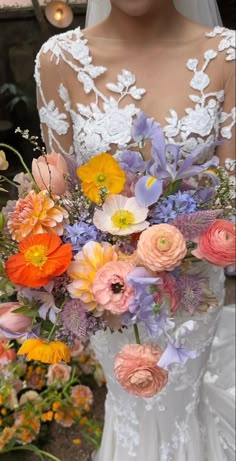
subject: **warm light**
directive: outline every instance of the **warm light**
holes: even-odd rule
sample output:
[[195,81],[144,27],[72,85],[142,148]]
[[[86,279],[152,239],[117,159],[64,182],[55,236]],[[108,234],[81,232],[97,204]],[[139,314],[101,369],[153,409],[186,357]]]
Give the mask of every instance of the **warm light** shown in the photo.
[[73,19],[73,13],[67,2],[60,0],[50,0],[46,7],[45,8],[45,15],[47,19],[52,25],[56,27],[63,28],[67,27],[72,23]]
[[60,21],[63,17],[63,10],[60,8],[59,8],[55,11],[54,16],[54,17],[56,21]]

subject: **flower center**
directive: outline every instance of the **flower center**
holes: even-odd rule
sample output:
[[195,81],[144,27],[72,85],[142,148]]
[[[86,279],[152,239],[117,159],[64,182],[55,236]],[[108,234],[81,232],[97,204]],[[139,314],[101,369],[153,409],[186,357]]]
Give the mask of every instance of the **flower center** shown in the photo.
[[168,239],[163,237],[162,237],[157,240],[157,249],[161,251],[168,251],[170,248],[170,243]]
[[95,178],[95,180],[97,184],[98,185],[102,185],[106,182],[107,178],[105,174],[101,172],[97,174]]
[[114,294],[118,294],[122,292],[124,287],[124,285],[118,282],[116,283],[112,283],[111,285],[111,289]]
[[27,263],[30,264],[34,265],[36,267],[42,268],[46,262],[48,258],[47,257],[47,247],[44,245],[32,245],[24,254],[24,256]]
[[122,229],[125,229],[135,222],[134,216],[133,213],[127,210],[118,210],[112,215],[111,219],[113,224],[116,228]]

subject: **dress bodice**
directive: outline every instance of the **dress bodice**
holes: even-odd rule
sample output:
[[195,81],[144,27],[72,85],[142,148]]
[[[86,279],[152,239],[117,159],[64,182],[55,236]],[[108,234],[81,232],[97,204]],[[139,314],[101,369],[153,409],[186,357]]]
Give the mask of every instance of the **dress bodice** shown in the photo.
[[107,39],[87,38],[80,28],[54,36],[44,44],[36,58],[35,76],[37,85],[39,113],[44,137],[48,150],[60,151],[65,154],[75,153],[79,163],[103,151],[116,152],[130,145],[132,119],[141,109],[163,126],[167,141],[182,144],[182,155],[186,155],[199,144],[223,138],[226,142],[222,149],[225,157],[230,157],[234,151],[231,144],[233,127],[235,122],[234,93],[234,82],[235,32],[221,27],[216,27],[212,30],[203,29],[197,37],[189,42],[178,42],[164,41],[150,46],[148,51],[140,46],[140,55],[131,43],[127,59],[122,59],[125,44]]

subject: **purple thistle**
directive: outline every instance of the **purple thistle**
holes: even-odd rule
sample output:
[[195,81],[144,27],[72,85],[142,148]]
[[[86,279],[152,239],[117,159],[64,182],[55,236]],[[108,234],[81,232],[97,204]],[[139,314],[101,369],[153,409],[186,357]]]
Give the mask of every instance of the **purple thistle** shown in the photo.
[[184,214],[176,218],[171,224],[178,228],[183,235],[185,240],[194,241],[199,238],[199,237],[222,213],[222,210],[203,210],[195,213],[189,214]]
[[86,338],[87,334],[87,327],[88,323],[86,311],[85,311],[83,302],[77,299],[73,299],[65,303],[65,304],[61,313],[61,318],[63,325],[64,329],[68,331],[77,337],[81,339]]
[[196,277],[189,275],[181,276],[177,281],[177,290],[181,300],[180,302],[183,309],[191,314],[198,310],[201,304],[204,300],[204,292],[202,284],[200,280],[196,279]]

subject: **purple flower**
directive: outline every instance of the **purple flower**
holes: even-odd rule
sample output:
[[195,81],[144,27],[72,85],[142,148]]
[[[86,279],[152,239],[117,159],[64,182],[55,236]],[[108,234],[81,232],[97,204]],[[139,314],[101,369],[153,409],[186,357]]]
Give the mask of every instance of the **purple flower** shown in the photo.
[[87,314],[85,310],[83,302],[77,299],[73,299],[65,303],[65,304],[61,313],[61,318],[64,328],[77,337],[81,339],[87,337]]
[[167,370],[168,370],[169,366],[174,363],[185,364],[189,358],[193,359],[197,357],[197,352],[195,351],[189,350],[183,347],[177,347],[172,343],[168,343],[168,345],[157,364],[158,366]]
[[204,293],[204,281],[206,284],[206,280],[202,278],[197,278],[197,276],[189,275],[184,276],[180,276],[177,280],[177,290],[179,294],[181,301],[181,305],[185,310],[191,314],[198,310],[200,306],[204,301],[205,294]]
[[80,251],[85,244],[86,243],[91,240],[98,241],[100,233],[93,224],[88,224],[82,221],[81,222],[70,225],[65,226],[65,229],[66,233],[64,237],[64,241],[71,244],[73,248],[73,251]]
[[156,129],[159,125],[155,122],[153,118],[147,118],[146,114],[144,112],[140,111],[134,121],[132,128],[132,136],[135,142],[140,143],[142,140],[150,138],[154,135]]
[[54,281],[50,281],[42,290],[35,290],[26,288],[22,288],[19,293],[19,296],[27,299],[30,301],[34,300],[39,302],[40,306],[38,311],[39,315],[42,319],[46,320],[48,314],[49,320],[53,323],[55,323],[57,314],[60,312],[60,309],[56,306],[54,297],[52,293],[54,286]]
[[145,171],[147,162],[145,162],[140,153],[135,151],[127,150],[123,152],[122,153],[119,158],[119,162],[121,167],[124,171],[133,173],[134,174],[138,173],[142,173]]
[[[162,193],[164,180],[165,181],[173,182],[197,175],[201,173],[208,174],[206,170],[217,167],[219,163],[218,157],[214,156],[209,160],[199,164],[200,157],[206,152],[220,144],[218,142],[200,146],[188,155],[186,159],[182,160],[180,155],[181,151],[181,146],[173,144],[166,144],[164,133],[160,125],[156,125],[151,135],[152,149],[151,151],[152,159],[149,163],[147,169],[147,175],[140,178],[135,187],[135,195],[141,206],[149,206],[157,202]],[[209,172],[210,177],[214,176],[212,169]]]
[[106,323],[102,317],[95,317],[86,311],[86,306],[81,300],[77,299],[72,299],[65,304],[61,313],[61,318],[62,324],[61,335],[68,338],[70,342],[73,341],[73,338],[78,338],[84,341],[88,339],[91,335],[96,333],[97,331],[106,328]]
[[195,200],[189,193],[185,192],[179,192],[164,198],[160,204],[155,206],[151,213],[151,223],[154,224],[163,223],[161,222],[167,223],[171,221],[180,215],[193,213],[197,208],[197,204]]
[[175,332],[175,338],[171,338],[167,332],[166,336],[168,340],[168,344],[160,359],[157,364],[160,367],[168,370],[169,365],[174,363],[185,364],[189,358],[193,359],[197,357],[198,353],[197,351],[191,350],[186,349],[183,345],[183,338],[187,336],[194,330],[196,322],[190,320],[181,325]]

